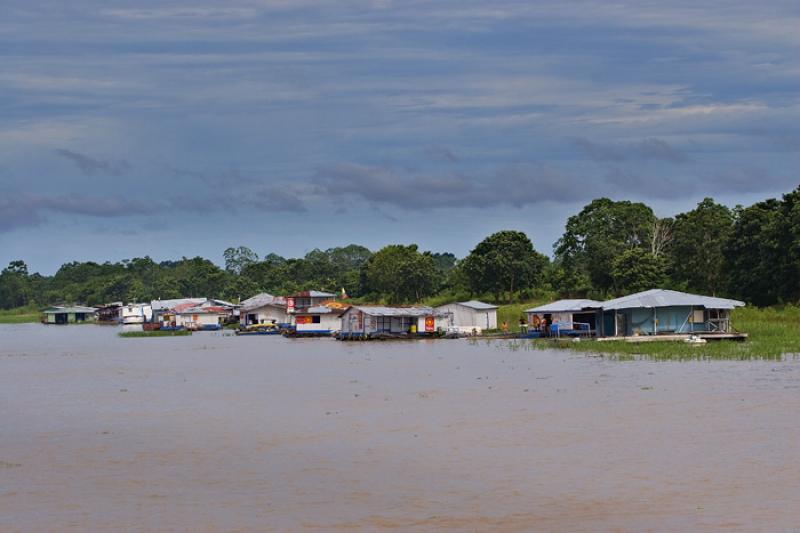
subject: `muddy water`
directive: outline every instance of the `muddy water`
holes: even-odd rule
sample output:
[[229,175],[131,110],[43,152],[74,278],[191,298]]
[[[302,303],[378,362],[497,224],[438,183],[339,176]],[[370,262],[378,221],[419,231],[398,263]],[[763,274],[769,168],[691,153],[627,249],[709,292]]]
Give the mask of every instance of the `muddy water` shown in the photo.
[[564,352],[510,351],[501,343],[455,341],[347,343],[318,339],[294,340],[272,337],[235,338],[209,332],[181,338],[120,339],[109,326],[0,325],[0,531],[384,531],[792,531],[800,525],[800,362],[616,362]]

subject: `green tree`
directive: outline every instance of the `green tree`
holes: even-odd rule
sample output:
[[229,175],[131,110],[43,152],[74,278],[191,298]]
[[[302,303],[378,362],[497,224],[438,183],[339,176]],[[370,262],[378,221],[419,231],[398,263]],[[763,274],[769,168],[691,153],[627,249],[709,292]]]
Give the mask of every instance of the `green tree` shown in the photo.
[[433,294],[440,281],[440,274],[436,267],[435,261],[429,252],[419,253],[417,245],[390,245],[383,248],[371,256],[364,265],[363,288],[362,293],[369,294],[385,298],[391,303],[401,303],[418,302],[422,299]]
[[690,290],[715,295],[725,290],[727,283],[726,276],[728,270],[725,259],[725,253],[734,225],[734,214],[726,207],[716,203],[710,198],[706,198],[691,211],[676,216],[672,231],[672,241],[669,249],[670,277],[677,282],[686,285]]
[[647,249],[652,246],[653,232],[657,219],[650,208],[644,204],[627,201],[613,201],[607,198],[602,198],[593,201],[582,209],[580,213],[569,218],[563,235],[555,245],[556,259],[562,270],[561,277],[569,283],[580,283],[584,279],[588,279],[593,289],[602,293],[615,292],[614,278],[611,273],[613,261],[626,251],[635,248]]
[[548,258],[535,250],[529,238],[523,232],[506,230],[495,233],[489,236],[476,246],[464,260],[462,266],[472,292],[481,293],[490,292],[499,301],[502,293],[506,293],[510,303],[513,299],[514,291],[537,287],[542,283],[545,270],[548,264]]
[[225,261],[225,268],[230,274],[238,275],[249,265],[256,263],[258,260],[258,255],[249,248],[244,246],[239,246],[238,248],[230,247],[223,252],[223,256]]
[[7,309],[24,306],[31,303],[28,276],[28,268],[24,261],[20,260],[10,262],[0,275],[0,308]]
[[612,265],[611,274],[614,281],[614,285],[619,294],[628,294],[660,287],[664,284],[666,266],[664,257],[657,257],[648,250],[640,248],[631,248],[614,258]]

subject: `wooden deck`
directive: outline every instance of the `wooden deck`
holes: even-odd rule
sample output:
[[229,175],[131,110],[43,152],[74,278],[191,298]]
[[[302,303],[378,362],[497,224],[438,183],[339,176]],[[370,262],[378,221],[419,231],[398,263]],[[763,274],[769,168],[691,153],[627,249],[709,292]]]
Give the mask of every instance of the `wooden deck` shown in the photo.
[[684,341],[693,335],[709,341],[714,340],[733,340],[742,341],[748,338],[748,334],[736,332],[726,333],[704,333],[699,332],[692,334],[675,334],[653,335],[628,336],[624,337],[606,337],[596,339],[600,342],[609,341],[622,341],[634,343],[666,341]]

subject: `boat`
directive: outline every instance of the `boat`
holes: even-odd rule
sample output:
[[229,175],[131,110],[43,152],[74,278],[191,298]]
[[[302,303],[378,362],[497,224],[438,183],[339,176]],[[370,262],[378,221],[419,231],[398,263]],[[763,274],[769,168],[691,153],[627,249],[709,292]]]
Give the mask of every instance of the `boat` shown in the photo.
[[236,335],[275,335],[280,334],[280,328],[275,324],[269,323],[271,324],[253,324],[245,327],[236,331]]

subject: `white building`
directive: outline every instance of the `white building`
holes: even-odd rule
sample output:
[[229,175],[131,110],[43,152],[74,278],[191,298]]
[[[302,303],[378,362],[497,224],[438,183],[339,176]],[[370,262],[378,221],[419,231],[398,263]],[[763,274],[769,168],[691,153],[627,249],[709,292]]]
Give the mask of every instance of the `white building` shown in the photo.
[[150,304],[138,303],[129,303],[121,308],[120,316],[123,324],[141,324],[151,321],[153,316],[153,309]]
[[297,311],[291,315],[292,321],[295,327],[295,331],[300,335],[329,335],[338,332],[341,327],[341,322],[340,315],[344,309],[330,307],[322,305],[307,307]]
[[449,326],[463,332],[472,332],[473,329],[479,332],[486,329],[497,329],[497,311],[498,307],[487,303],[472,300],[463,302],[456,302],[439,306],[434,309],[439,313],[447,313],[450,317]]
[[397,307],[375,306],[351,306],[341,316],[341,330],[344,338],[366,338],[384,335],[400,336],[405,335],[429,335],[446,332],[449,322],[449,314],[440,313],[429,307]]
[[220,330],[231,315],[231,309],[224,306],[199,306],[187,307],[179,306],[175,311],[175,322],[178,327],[183,327],[190,330]]
[[267,293],[261,293],[241,302],[240,317],[240,325],[245,326],[256,324],[290,324],[290,318],[286,308],[286,299],[282,297],[276,297]]

